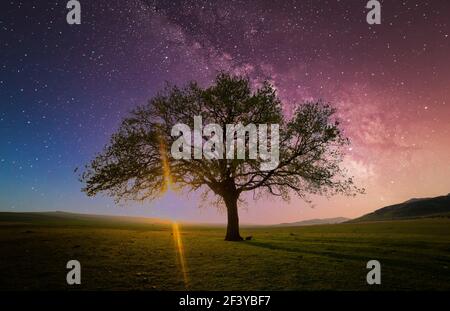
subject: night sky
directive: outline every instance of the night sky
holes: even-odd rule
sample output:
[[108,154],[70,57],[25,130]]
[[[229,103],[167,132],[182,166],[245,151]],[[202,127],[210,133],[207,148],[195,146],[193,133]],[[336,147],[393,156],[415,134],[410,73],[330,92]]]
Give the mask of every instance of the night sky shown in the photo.
[[360,186],[366,188],[366,194],[355,197],[315,198],[313,207],[295,198],[291,202],[267,201],[250,202],[241,213],[241,221],[249,223],[271,223],[340,216],[355,217],[383,206],[416,197],[435,196],[450,193],[450,0],[418,1],[382,1],[382,24],[371,26],[366,24],[365,0],[244,1],[91,1],[81,0],[81,25],[67,25],[66,20],[66,1],[5,1],[0,6],[0,211],[59,210],[88,213],[138,215],[194,221],[224,222],[225,216],[214,209],[198,208],[198,197],[194,195],[188,199],[170,193],[160,200],[152,203],[116,205],[107,197],[88,198],[82,193],[75,167],[81,167],[101,150],[128,111],[137,105],[144,104],[168,83],[182,85],[193,79],[207,86],[219,70],[248,75],[253,80],[269,79],[277,89],[287,115],[293,103],[309,99],[325,99],[337,106],[347,134],[352,141],[345,164]]

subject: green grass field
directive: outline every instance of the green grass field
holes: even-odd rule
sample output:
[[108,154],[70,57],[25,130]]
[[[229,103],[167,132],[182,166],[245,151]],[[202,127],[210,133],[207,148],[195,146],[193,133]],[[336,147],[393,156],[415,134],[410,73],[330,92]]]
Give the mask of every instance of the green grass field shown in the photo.
[[[242,235],[252,235],[254,240],[241,242],[223,242],[224,228],[187,225],[180,225],[181,239],[183,244],[187,283],[184,279],[171,224],[154,221],[125,218],[76,216],[53,214],[24,214],[0,213],[0,240],[1,246],[0,269],[0,290],[42,289],[125,290],[258,290],[450,290],[450,219],[444,218],[353,224],[323,225],[304,227],[247,227],[242,229]],[[66,262],[71,259],[80,260],[82,268],[82,285],[68,286],[66,282]],[[380,260],[382,269],[382,285],[366,285],[366,262],[372,259]]]

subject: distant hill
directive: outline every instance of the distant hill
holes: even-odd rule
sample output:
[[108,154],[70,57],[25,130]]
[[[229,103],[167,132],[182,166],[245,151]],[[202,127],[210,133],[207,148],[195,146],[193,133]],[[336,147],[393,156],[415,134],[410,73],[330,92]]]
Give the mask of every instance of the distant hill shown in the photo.
[[394,220],[433,217],[440,217],[438,216],[450,217],[450,193],[449,195],[430,198],[414,198],[399,204],[392,205],[382,208],[358,218],[348,221],[350,223],[358,222]]
[[133,225],[143,227],[150,225],[165,225],[171,222],[165,220],[153,218],[140,217],[118,216],[83,214],[56,211],[54,212],[0,212],[0,225],[41,225],[58,226],[62,225],[77,226],[88,226],[97,225],[101,227],[122,226]]
[[285,226],[283,227],[292,226],[308,226],[312,225],[331,224],[336,224],[345,222],[351,219],[343,217],[342,217],[339,217],[335,218],[317,219],[313,219],[295,222],[289,223],[282,223],[275,226]]

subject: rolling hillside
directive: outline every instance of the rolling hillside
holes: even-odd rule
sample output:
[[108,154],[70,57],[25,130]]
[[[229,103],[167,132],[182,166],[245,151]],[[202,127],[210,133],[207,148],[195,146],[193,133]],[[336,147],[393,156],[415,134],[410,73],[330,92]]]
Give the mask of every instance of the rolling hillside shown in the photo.
[[388,206],[350,221],[350,223],[373,221],[396,220],[432,217],[450,217],[450,194],[448,195],[431,198],[411,199],[402,203]]
[[345,222],[351,219],[343,217],[337,217],[335,218],[315,219],[306,220],[302,221],[287,223],[282,223],[276,226],[288,227],[297,226],[308,226],[312,225],[333,224],[337,224]]

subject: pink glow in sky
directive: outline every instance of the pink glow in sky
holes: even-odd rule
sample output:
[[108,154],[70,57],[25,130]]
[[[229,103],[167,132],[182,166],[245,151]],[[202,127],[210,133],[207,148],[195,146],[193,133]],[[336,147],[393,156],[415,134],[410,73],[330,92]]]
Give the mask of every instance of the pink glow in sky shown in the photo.
[[[364,3],[360,1],[178,1],[116,1],[83,3],[84,20],[79,28],[69,28],[65,23],[64,7],[53,10],[41,6],[43,14],[25,14],[32,8],[11,6],[5,10],[12,20],[5,19],[2,34],[3,50],[0,92],[1,100],[0,131],[2,142],[0,157],[0,210],[65,210],[73,212],[127,214],[205,222],[224,222],[226,217],[212,208],[198,208],[198,198],[194,195],[190,198],[169,194],[159,201],[137,205],[115,206],[111,200],[103,198],[86,199],[72,169],[82,165],[101,149],[131,107],[144,103],[164,86],[165,81],[181,85],[193,79],[207,86],[219,69],[247,75],[256,82],[266,78],[274,84],[288,114],[293,103],[309,99],[323,99],[337,106],[345,129],[352,142],[345,161],[346,167],[366,193],[355,197],[313,198],[313,207],[294,197],[289,203],[275,200],[250,201],[240,214],[242,223],[274,223],[340,216],[355,217],[384,206],[413,198],[443,195],[450,192],[450,3],[446,1],[418,1],[383,1],[381,25],[371,26],[366,23]],[[26,20],[28,15],[37,23]]]

